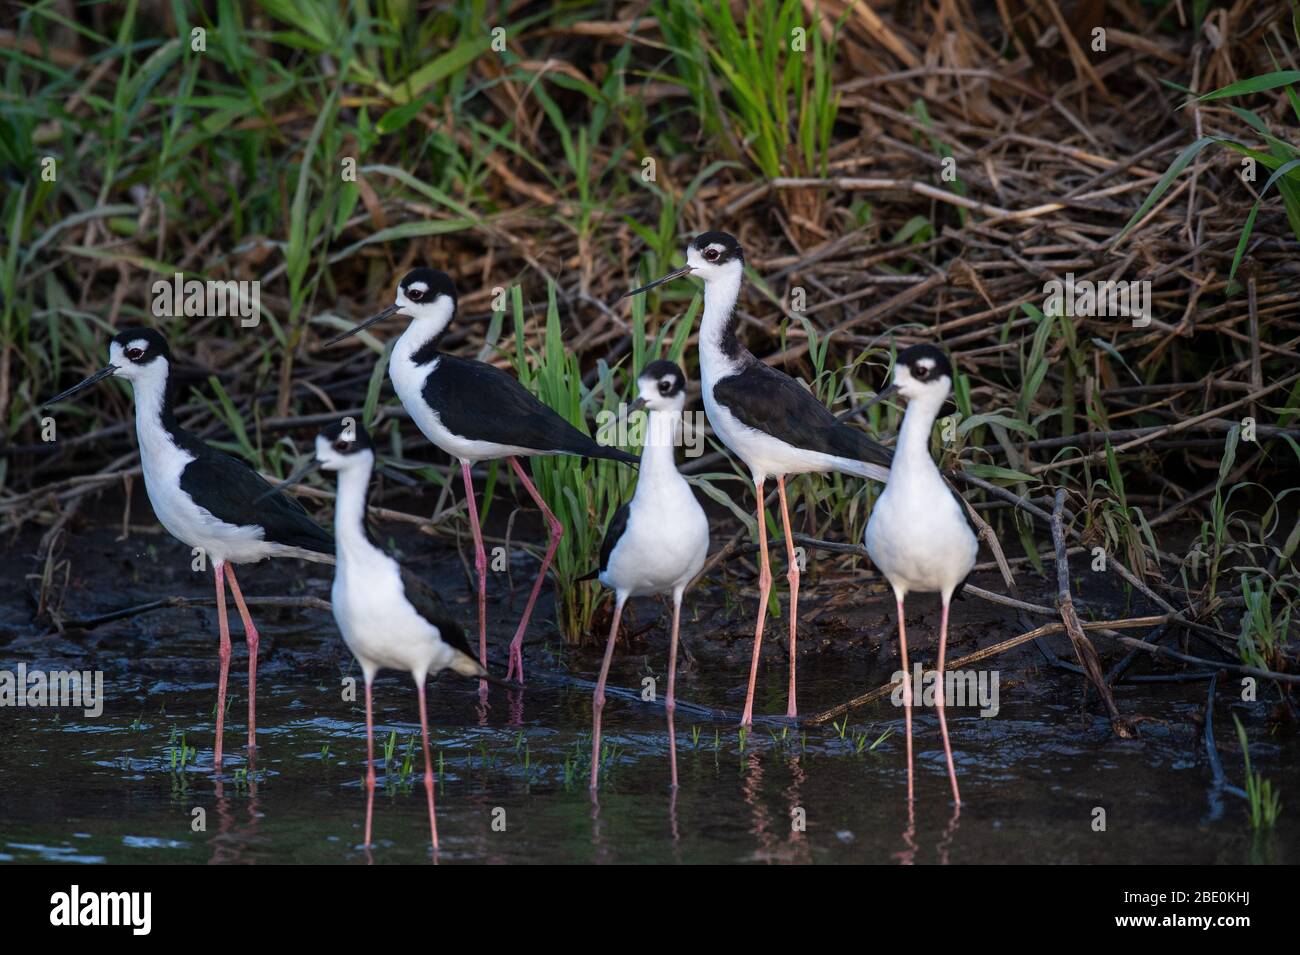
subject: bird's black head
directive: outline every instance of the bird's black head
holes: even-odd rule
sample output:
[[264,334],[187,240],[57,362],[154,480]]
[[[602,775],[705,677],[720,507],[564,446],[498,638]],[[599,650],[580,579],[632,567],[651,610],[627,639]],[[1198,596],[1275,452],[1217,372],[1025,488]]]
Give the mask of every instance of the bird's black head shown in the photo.
[[369,434],[361,423],[351,416],[346,416],[322,429],[315,438],[315,455],[305,461],[286,479],[259,499],[267,498],[296,484],[318,469],[337,472],[349,471],[362,473],[367,483],[374,463],[374,455]]
[[114,336],[110,344],[110,358],[116,364],[120,364],[119,375],[128,370],[124,367],[128,363],[138,366],[145,366],[160,358],[170,363],[171,357],[166,339],[158,332],[151,328],[125,328]]
[[720,279],[738,282],[744,266],[744,254],[739,242],[730,234],[717,231],[701,233],[688,245],[686,254],[687,264],[645,285],[624,293],[620,298],[641,294],[679,278],[691,275],[701,278],[707,283]]
[[695,265],[696,254],[705,266],[722,266],[734,261],[744,264],[744,255],[742,247],[732,235],[719,231],[710,231],[698,235],[691,243],[688,249],[688,261],[699,271],[699,267]]
[[109,364],[71,388],[45,402],[45,407],[64,400],[106,378],[116,376],[131,380],[135,388],[146,388],[149,392],[163,396],[165,413],[170,415],[168,393],[168,372],[171,356],[166,340],[159,332],[146,328],[126,328],[109,340]]
[[912,377],[919,381],[933,380],[945,375],[951,380],[953,376],[952,366],[943,351],[934,345],[926,344],[916,344],[899,353],[897,360],[898,364],[907,366]]
[[665,360],[656,360],[646,365],[637,379],[638,397],[634,407],[652,410],[679,410],[684,406],[686,382],[685,375],[676,363]]
[[414,319],[435,319],[427,337],[433,341],[442,335],[455,313],[457,300],[454,284],[446,273],[432,268],[421,267],[409,271],[399,282],[394,303],[359,324],[326,342],[324,347],[329,347],[367,329],[393,315],[403,313]]
[[374,462],[374,454],[369,434],[360,422],[348,415],[321,430],[315,441],[315,461],[305,467],[304,471],[315,465],[327,471],[341,471],[362,468],[367,477]]
[[408,272],[401,280],[398,287],[398,304],[407,312],[415,311],[408,306],[420,307],[430,305],[443,296],[450,298],[454,307],[457,300],[455,286],[450,276],[439,270],[420,266]]
[[638,382],[650,384],[656,393],[664,397],[670,397],[681,393],[685,390],[686,382],[685,376],[681,369],[676,363],[666,360],[657,360],[647,364],[638,377]]
[[323,440],[336,454],[349,455],[372,449],[371,439],[366,428],[352,417],[348,416],[323,428],[319,434],[318,440]]
[[894,372],[894,386],[900,394],[911,400],[927,395],[937,396],[940,402],[947,397],[951,390],[954,378],[953,368],[947,356],[938,347],[928,344],[919,344],[906,348],[897,355]]

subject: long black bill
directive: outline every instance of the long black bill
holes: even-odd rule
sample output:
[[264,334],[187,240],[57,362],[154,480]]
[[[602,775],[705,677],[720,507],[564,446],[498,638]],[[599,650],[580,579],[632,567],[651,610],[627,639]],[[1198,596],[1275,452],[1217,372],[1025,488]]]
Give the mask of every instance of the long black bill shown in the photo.
[[859,411],[867,409],[880,402],[897,392],[898,388],[897,384],[891,384],[877,392],[874,396],[859,407]]
[[892,384],[882,389],[871,398],[845,412],[840,413],[837,417],[843,420],[848,420],[858,415],[897,392],[897,385]]
[[389,479],[405,487],[411,488],[419,486],[422,483],[399,470],[385,465],[380,464],[374,469],[379,473]]
[[670,273],[639,288],[623,293],[620,299],[625,298],[644,293],[652,289],[681,277],[688,275],[693,271],[691,266],[687,265]]
[[290,474],[288,478],[275,485],[258,497],[254,503],[259,503],[266,499],[284,491],[297,484],[319,467],[319,462],[313,457]]
[[391,316],[399,310],[399,306],[395,304],[390,306],[351,329],[333,338],[325,343],[323,347],[327,348],[358,333]]
[[64,400],[77,393],[116,373],[117,367],[113,365],[108,365],[76,385],[45,402],[42,407],[45,408]]

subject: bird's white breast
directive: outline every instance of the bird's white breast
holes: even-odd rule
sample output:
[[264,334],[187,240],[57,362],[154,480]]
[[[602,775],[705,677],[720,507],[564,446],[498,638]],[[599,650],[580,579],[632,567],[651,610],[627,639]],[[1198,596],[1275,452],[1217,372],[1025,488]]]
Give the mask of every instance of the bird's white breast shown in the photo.
[[970,574],[978,552],[978,542],[961,510],[961,506],[936,470],[907,474],[895,467],[890,480],[874,507],[864,535],[864,543],[872,560],[897,591],[950,593]]
[[331,594],[333,614],[345,642],[367,674],[372,676],[378,669],[387,668],[410,672],[420,679],[430,671],[438,671],[450,664],[454,656],[452,648],[441,640],[436,627],[423,618],[406,599],[398,566],[392,558],[374,548],[368,548],[366,553],[350,555],[341,547]]
[[610,555],[607,567],[599,578],[606,586],[631,596],[668,592],[684,586],[699,573],[706,559],[709,543],[709,530],[707,518],[688,483],[678,475],[676,480],[642,490],[640,484],[630,507],[627,527]]

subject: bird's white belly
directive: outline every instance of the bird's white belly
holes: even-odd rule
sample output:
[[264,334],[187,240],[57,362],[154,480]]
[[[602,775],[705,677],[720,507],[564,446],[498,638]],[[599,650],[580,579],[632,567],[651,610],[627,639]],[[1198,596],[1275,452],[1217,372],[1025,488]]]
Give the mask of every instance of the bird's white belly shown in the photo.
[[390,362],[390,376],[396,393],[404,408],[420,430],[434,445],[455,458],[473,462],[497,459],[514,455],[530,456],[546,452],[472,439],[454,434],[443,425],[440,415],[429,406],[422,393],[425,381],[429,375],[436,372],[437,360],[427,365],[416,365],[405,356],[394,353]]
[[363,568],[346,567],[340,562],[331,593],[333,614],[346,644],[369,675],[382,668],[401,670],[422,676],[431,670],[437,671],[450,664],[454,651],[438,638],[436,628],[418,614],[405,598],[400,578],[395,569],[368,566]]
[[610,555],[607,568],[600,576],[601,582],[612,589],[634,596],[670,592],[684,586],[699,573],[706,559],[709,543],[709,531],[707,518],[690,488],[684,482],[671,496],[634,503],[626,530]]
[[864,544],[873,562],[897,590],[906,592],[929,592],[950,593],[965,579],[974,565],[978,551],[978,542],[966,521],[959,504],[942,481],[920,483],[906,488],[891,481],[876,503],[864,534]]
[[180,488],[181,472],[195,458],[174,444],[169,435],[141,435],[141,463],[147,493],[156,516],[164,528],[174,537],[193,548],[202,548],[209,562],[249,563],[259,561],[272,555],[275,546],[263,540],[265,531],[260,525],[238,526],[220,520]]

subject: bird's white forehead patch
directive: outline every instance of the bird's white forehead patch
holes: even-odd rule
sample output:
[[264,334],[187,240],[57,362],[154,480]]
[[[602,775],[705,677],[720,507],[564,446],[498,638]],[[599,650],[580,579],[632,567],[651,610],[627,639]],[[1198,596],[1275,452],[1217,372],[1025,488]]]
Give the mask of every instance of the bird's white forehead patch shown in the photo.
[[934,369],[935,365],[934,359],[930,358],[921,358],[916,362],[918,368],[922,369],[928,373],[930,371]]
[[143,351],[148,349],[148,341],[144,339],[136,339],[129,342],[126,347],[126,350],[139,349]]
[[725,246],[720,243],[712,243],[706,248],[709,250],[715,251],[720,253],[725,251]]

